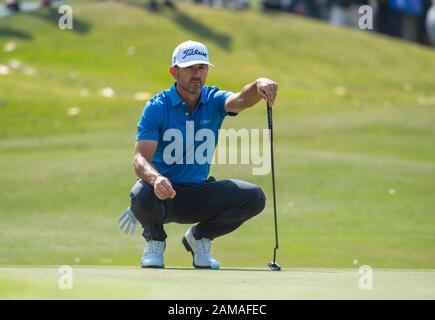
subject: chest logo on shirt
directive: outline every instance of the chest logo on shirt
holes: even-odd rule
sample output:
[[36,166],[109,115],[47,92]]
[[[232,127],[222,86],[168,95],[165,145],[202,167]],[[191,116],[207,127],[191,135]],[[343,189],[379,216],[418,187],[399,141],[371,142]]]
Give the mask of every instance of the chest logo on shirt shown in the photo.
[[205,119],[200,121],[200,125],[205,125],[210,123],[211,121],[209,119]]

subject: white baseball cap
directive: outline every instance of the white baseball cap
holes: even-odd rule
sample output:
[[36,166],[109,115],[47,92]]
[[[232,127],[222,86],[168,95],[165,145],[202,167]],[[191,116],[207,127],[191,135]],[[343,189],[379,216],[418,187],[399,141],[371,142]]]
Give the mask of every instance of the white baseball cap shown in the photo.
[[183,68],[196,64],[206,64],[214,67],[209,61],[208,50],[206,46],[202,43],[196,42],[190,40],[182,43],[177,46],[174,51],[172,55],[172,66],[177,66]]

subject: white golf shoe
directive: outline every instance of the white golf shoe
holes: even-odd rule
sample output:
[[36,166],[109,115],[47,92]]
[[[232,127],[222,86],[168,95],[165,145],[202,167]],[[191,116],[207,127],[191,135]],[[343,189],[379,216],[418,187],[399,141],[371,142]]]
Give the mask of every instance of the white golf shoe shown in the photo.
[[144,249],[143,255],[141,259],[141,264],[142,268],[164,268],[164,262],[163,255],[165,247],[165,241],[147,240],[145,244]]
[[186,249],[186,250],[191,252],[193,257],[193,265],[195,268],[212,269],[220,269],[220,263],[214,259],[211,253],[211,239],[204,238],[197,240],[194,237],[192,233],[192,228],[190,228],[183,237],[182,242]]

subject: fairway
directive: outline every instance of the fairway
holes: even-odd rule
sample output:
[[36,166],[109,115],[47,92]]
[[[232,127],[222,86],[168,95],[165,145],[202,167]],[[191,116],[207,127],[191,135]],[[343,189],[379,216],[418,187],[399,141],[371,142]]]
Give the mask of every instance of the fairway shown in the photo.
[[280,272],[272,272],[265,269],[254,269],[232,268],[217,271],[209,270],[194,270],[190,268],[169,268],[165,270],[143,269],[132,267],[111,267],[92,266],[90,267],[73,267],[73,288],[62,290],[57,286],[60,276],[56,267],[0,267],[0,299],[171,299],[283,299],[435,299],[435,270],[374,270],[373,288],[363,290],[358,287],[358,269],[287,269]]
[[[53,8],[0,18],[0,49],[11,47],[11,51],[1,51],[0,62],[4,74],[0,74],[0,298],[179,299],[382,299],[435,299],[435,50],[373,33],[338,27],[288,14],[267,14],[252,10],[234,12],[180,2],[177,11],[150,12],[141,6],[142,0],[116,2],[72,1],[75,31],[60,30],[57,25],[58,14]],[[210,70],[206,84],[234,92],[261,76],[271,78],[280,85],[274,111],[274,140],[279,246],[277,261],[285,270],[279,274],[265,269],[273,254],[274,232],[271,175],[252,175],[253,164],[212,165],[211,174],[218,179],[241,179],[261,186],[267,197],[265,210],[231,234],[213,240],[213,254],[224,269],[217,271],[191,270],[191,257],[180,242],[189,225],[167,224],[165,266],[179,266],[162,270],[142,270],[138,267],[145,242],[138,229],[134,236],[125,236],[118,227],[117,218],[130,203],[129,193],[136,179],[132,164],[136,127],[147,98],[173,85],[168,69],[174,45],[189,39],[203,42],[208,46],[211,60],[216,67]],[[224,129],[267,129],[266,105],[262,100],[258,105],[224,121]],[[60,290],[57,285],[59,265],[71,265],[74,269],[74,290]],[[365,291],[358,288],[358,267],[367,265],[374,269],[374,289]]]

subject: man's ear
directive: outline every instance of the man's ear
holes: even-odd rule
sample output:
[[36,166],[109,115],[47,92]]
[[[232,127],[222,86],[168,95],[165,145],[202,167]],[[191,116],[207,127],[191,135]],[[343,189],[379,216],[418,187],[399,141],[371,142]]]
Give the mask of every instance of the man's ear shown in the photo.
[[176,79],[176,72],[177,72],[175,67],[174,66],[170,66],[169,69],[169,71],[174,78]]

